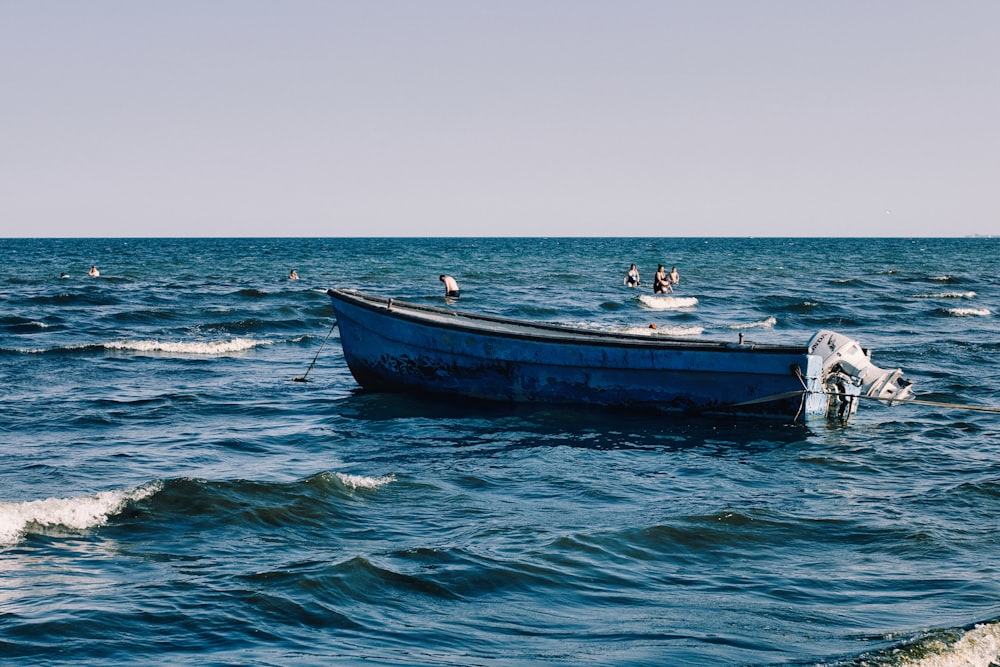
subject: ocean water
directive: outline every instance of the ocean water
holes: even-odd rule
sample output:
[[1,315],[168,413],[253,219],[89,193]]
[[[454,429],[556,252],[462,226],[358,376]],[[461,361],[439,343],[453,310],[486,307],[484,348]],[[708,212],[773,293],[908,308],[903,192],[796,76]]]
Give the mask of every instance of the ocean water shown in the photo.
[[[975,665],[1000,664],[1000,414],[970,407],[1000,407],[1000,239],[340,239],[0,239],[0,664],[54,665]],[[360,392],[343,361],[326,287],[349,287],[418,302],[445,305],[439,273],[458,278],[463,310],[603,329],[664,332],[697,338],[803,343],[820,327],[858,338],[881,368],[903,368],[922,401],[959,406],[864,403],[849,426],[742,423],[587,409],[465,404],[441,399]],[[647,302],[656,264],[679,268],[678,308],[657,309]],[[622,287],[623,272],[635,261],[645,284],[639,291]]]

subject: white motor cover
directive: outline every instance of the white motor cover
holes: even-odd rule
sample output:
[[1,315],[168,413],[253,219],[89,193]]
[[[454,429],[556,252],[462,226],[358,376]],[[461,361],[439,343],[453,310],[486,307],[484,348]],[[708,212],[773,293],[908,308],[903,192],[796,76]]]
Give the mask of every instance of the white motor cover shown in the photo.
[[858,342],[846,336],[827,330],[821,330],[812,337],[808,344],[808,352],[821,357],[823,361],[823,372],[825,376],[838,364],[841,370],[856,380],[861,386],[861,395],[882,400],[901,400],[909,397],[911,393],[911,383],[902,377],[901,369],[887,370],[879,368],[871,363],[870,359]]

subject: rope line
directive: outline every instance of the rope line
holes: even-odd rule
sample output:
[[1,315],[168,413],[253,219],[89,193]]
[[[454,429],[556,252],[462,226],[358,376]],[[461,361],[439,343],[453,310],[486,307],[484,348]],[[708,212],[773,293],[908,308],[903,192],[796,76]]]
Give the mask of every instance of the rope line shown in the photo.
[[339,321],[335,320],[331,328],[316,354],[313,360],[304,375],[293,378],[293,381],[300,382],[308,382],[307,377],[310,371],[311,371],[330,336],[336,327]]
[[[960,409],[993,413],[1000,413],[1000,407],[970,405],[944,402],[930,401],[919,399],[881,399],[876,397],[862,396],[856,398],[879,401],[891,404],[910,404],[953,409]],[[843,394],[831,393],[833,395],[841,395]]]
[[909,404],[952,409],[959,409],[992,413],[1000,413],[1000,407],[982,406],[923,400],[919,399],[889,399],[859,395],[853,395],[842,392],[818,391],[811,391],[804,389],[800,391],[793,391],[771,395],[738,403],[731,404],[731,407],[740,407],[789,399],[798,395],[817,394],[871,400],[886,403],[891,405],[902,404]]
[[732,404],[731,407],[740,407],[782,400],[800,396],[809,393],[807,390],[797,390],[778,394],[777,394],[738,403]]

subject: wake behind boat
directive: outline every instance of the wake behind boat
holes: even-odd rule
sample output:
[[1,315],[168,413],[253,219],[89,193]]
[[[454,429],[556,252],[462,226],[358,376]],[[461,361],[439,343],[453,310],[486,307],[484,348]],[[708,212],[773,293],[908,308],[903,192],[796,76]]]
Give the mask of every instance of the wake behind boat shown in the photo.
[[412,304],[349,290],[329,289],[346,361],[357,382],[367,389],[427,393],[496,401],[653,409],[684,413],[721,414],[789,419],[826,417],[844,422],[855,412],[860,396],[890,401],[908,398],[911,385],[898,370],[887,371],[874,366],[857,342],[834,332],[820,331],[804,346],[767,345],[739,342],[696,341],[622,333],[593,331],[455,311],[443,308]]

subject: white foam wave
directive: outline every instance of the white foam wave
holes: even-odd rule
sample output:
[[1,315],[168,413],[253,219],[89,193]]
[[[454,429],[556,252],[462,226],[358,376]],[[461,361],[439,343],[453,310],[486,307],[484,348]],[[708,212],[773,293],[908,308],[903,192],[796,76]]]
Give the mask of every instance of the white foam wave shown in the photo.
[[655,329],[649,326],[645,327],[630,327],[624,330],[624,333],[636,335],[657,336],[694,336],[701,335],[704,331],[703,327],[694,326],[688,327],[679,326],[671,327],[666,327],[657,325]]
[[953,278],[948,275],[942,275],[940,276],[933,276],[929,278],[929,280],[941,282],[945,282],[949,281]]
[[106,349],[125,351],[144,352],[157,352],[173,354],[181,354],[217,356],[242,352],[267,343],[251,339],[240,338],[222,341],[204,342],[163,342],[155,340],[137,341],[121,341],[103,344]]
[[699,299],[692,297],[677,297],[663,296],[641,295],[636,298],[646,307],[657,310],[663,310],[689,308],[696,306]]
[[70,529],[83,530],[104,525],[110,517],[122,511],[128,503],[151,496],[163,488],[161,483],[155,482],[131,489],[104,491],[93,495],[70,498],[51,498],[33,501],[0,503],[0,546],[9,546],[15,544],[34,526],[59,526]]
[[944,292],[940,293],[918,294],[914,295],[914,298],[927,298],[925,299],[948,298],[966,298],[970,299],[976,297],[976,292],[972,291],[965,292]]
[[908,667],[989,667],[1000,662],[1000,623],[979,624],[964,634],[958,641],[950,645],[937,639],[929,645],[921,648],[927,653],[918,659],[904,659],[899,664]]
[[950,315],[963,317],[966,316],[988,316],[992,313],[989,309],[983,308],[977,309],[973,308],[949,308],[944,311]]
[[23,354],[43,354],[55,351],[70,351],[85,350],[93,346],[85,343],[81,343],[77,344],[47,348],[4,348],[8,351]]
[[747,323],[739,323],[730,325],[726,328],[735,330],[761,328],[767,328],[765,329],[773,328],[777,323],[777,319],[771,315],[758,321]]
[[380,487],[396,481],[395,475],[392,474],[380,477],[374,477],[353,475],[341,473],[335,473],[336,477],[346,486],[352,489],[376,489]]

